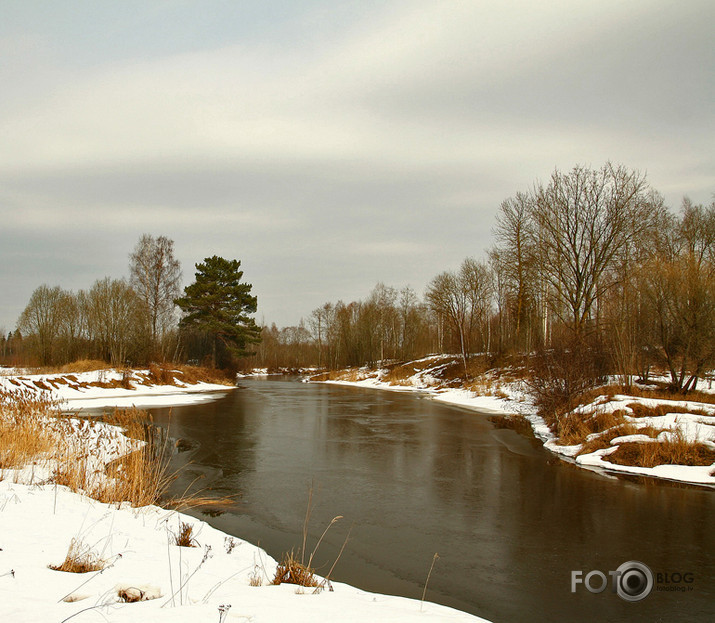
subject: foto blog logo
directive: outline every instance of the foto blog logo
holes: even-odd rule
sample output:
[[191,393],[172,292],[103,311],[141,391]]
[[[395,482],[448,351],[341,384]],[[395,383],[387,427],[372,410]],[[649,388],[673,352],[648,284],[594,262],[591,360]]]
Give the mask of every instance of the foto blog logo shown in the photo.
[[600,570],[592,570],[585,574],[579,570],[571,571],[571,592],[576,593],[578,585],[582,585],[591,593],[598,594],[606,590],[609,584],[609,577],[612,592],[616,592],[621,599],[631,602],[637,602],[647,597],[653,589],[654,583],[654,576],[648,566],[638,561],[629,561],[622,564],[614,571],[608,571],[608,576]]

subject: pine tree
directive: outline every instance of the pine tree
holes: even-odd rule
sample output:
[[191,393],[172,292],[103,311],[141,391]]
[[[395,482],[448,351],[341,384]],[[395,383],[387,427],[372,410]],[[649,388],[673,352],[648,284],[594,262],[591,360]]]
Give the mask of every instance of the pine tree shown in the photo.
[[243,271],[239,270],[241,263],[237,260],[227,260],[221,257],[213,256],[196,265],[195,282],[185,288],[184,296],[174,301],[185,314],[180,323],[182,329],[194,329],[209,335],[212,343],[212,364],[216,365],[218,344],[223,345],[233,356],[244,356],[252,353],[247,352],[246,345],[260,342],[260,329],[249,315],[257,311],[257,297],[251,294],[252,284],[242,283]]

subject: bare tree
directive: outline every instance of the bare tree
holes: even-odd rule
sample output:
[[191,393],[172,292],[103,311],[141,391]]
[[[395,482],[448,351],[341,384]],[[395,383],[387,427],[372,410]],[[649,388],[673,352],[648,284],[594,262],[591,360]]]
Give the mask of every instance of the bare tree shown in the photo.
[[686,199],[683,204],[682,217],[668,230],[659,232],[656,255],[643,270],[644,289],[652,305],[654,320],[654,342],[671,376],[671,387],[675,390],[688,391],[695,388],[699,377],[711,366],[715,364],[715,201],[709,207],[695,206]]
[[473,345],[475,338],[481,341],[481,344],[488,352],[491,348],[491,335],[490,326],[494,289],[494,280],[492,272],[488,264],[483,261],[478,261],[472,258],[467,258],[462,263],[459,274],[459,282],[466,294],[469,305],[468,327],[469,335],[468,344]]
[[146,324],[145,308],[141,304],[138,296],[128,283],[123,280],[113,280],[108,277],[95,282],[86,297],[86,311],[89,334],[99,350],[101,357],[115,365],[123,365],[129,356],[138,354],[141,350],[142,334],[142,326]]
[[531,350],[532,327],[536,311],[539,288],[536,255],[536,242],[532,215],[533,197],[525,193],[517,193],[515,197],[507,199],[501,204],[497,219],[497,224],[493,231],[496,241],[496,249],[491,253],[492,264],[498,274],[501,298],[500,313],[505,308],[515,324],[512,338],[517,348]]
[[576,338],[582,337],[595,323],[596,301],[617,283],[613,269],[615,260],[624,248],[654,226],[657,207],[643,175],[609,163],[597,171],[578,166],[566,175],[555,170],[547,187],[537,186],[531,210],[536,232],[540,270],[556,295],[554,310],[572,331]]
[[152,348],[156,349],[168,328],[175,323],[173,316],[175,308],[174,301],[180,294],[180,283],[182,275],[179,261],[174,258],[174,241],[162,236],[155,238],[148,234],[143,234],[130,257],[130,283],[148,310]]
[[469,295],[458,275],[448,271],[434,277],[428,286],[425,297],[429,304],[436,314],[445,318],[457,336],[459,341],[465,376],[467,376],[467,360],[469,353],[469,327],[471,310]]
[[36,344],[37,354],[41,365],[49,365],[53,360],[53,352],[58,333],[60,306],[63,293],[59,286],[51,287],[41,284],[32,294],[28,303],[18,321],[18,329],[26,336],[32,336]]
[[77,295],[69,291],[64,291],[58,302],[58,313],[57,317],[60,357],[61,361],[65,362],[74,361],[78,357],[82,333],[85,322],[81,300],[81,295]]
[[326,344],[328,349],[326,365],[330,366],[330,348],[331,342],[329,334],[333,316],[333,305],[330,303],[325,303],[324,305],[313,310],[309,319],[309,323],[314,337],[318,343],[318,367],[324,366],[323,357],[324,344]]
[[387,353],[393,357],[395,356],[397,336],[397,312],[395,307],[395,303],[397,298],[397,291],[392,287],[380,282],[375,286],[368,299],[367,303],[373,307],[375,312],[375,320],[377,335],[380,345],[380,362],[384,361]]

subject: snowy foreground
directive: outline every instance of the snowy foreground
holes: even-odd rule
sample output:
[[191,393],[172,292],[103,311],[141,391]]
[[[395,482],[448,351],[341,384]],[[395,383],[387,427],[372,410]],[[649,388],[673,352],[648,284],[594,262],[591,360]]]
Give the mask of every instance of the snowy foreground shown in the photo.
[[[3,480],[0,489],[0,620],[16,623],[46,621],[169,621],[176,623],[235,621],[308,623],[342,621],[376,621],[403,622],[416,621],[473,622],[485,620],[433,603],[368,593],[338,582],[319,592],[287,584],[269,585],[277,563],[259,548],[217,530],[196,519],[156,507],[118,509],[70,492],[64,487],[22,485]],[[61,564],[73,539],[90,549],[107,564],[103,571],[80,574],[51,570],[48,566]],[[180,547],[172,543],[182,521],[192,524],[196,547]],[[124,603],[119,595],[140,597],[137,603]]]
[[[651,427],[664,430],[655,440],[639,435],[617,437],[611,441],[611,447],[578,456],[581,445],[566,446],[559,443],[519,383],[506,383],[477,392],[461,389],[443,387],[434,373],[441,364],[442,357],[432,357],[416,362],[415,374],[395,386],[383,380],[386,371],[365,371],[363,379],[351,381],[332,380],[318,382],[403,392],[416,392],[437,401],[490,414],[501,415],[520,414],[529,421],[536,436],[543,441],[546,449],[585,468],[605,472],[630,474],[715,487],[715,463],[709,466],[662,465],[648,468],[612,463],[605,458],[617,449],[618,445],[630,441],[649,443],[678,436],[688,441],[702,443],[715,450],[715,405],[686,401],[670,401],[628,396],[615,396],[612,401],[599,400],[578,409],[586,414],[621,409],[630,413],[629,404],[639,403],[650,407],[663,404],[669,404],[679,409],[689,409],[697,413],[669,413],[655,417],[637,417],[626,415],[624,420],[639,428]],[[431,369],[428,364],[430,359],[434,359],[435,367]]]
[[[104,504],[59,486],[43,483],[51,471],[34,466],[19,470],[2,470],[0,485],[0,621],[24,622],[111,621],[194,623],[234,621],[310,623],[383,621],[388,622],[485,622],[477,617],[432,603],[366,592],[334,581],[317,590],[288,584],[270,585],[277,563],[260,548],[217,530],[196,518],[153,506],[140,508]],[[5,377],[0,379],[3,388],[29,388],[36,380],[53,387],[53,397],[70,407],[142,404],[151,397],[151,404],[173,405],[219,397],[232,388],[206,385],[180,387],[158,386],[129,390],[107,387],[57,387],[45,377]],[[91,451],[104,463],[132,446],[116,427],[96,422],[91,430],[106,428],[105,434],[77,436],[87,444],[92,439],[102,440]],[[71,547],[101,562],[103,569],[82,574],[49,569],[62,564]],[[180,547],[174,543],[184,524],[192,526],[191,536],[194,547]],[[8,381],[22,379],[20,385]]]

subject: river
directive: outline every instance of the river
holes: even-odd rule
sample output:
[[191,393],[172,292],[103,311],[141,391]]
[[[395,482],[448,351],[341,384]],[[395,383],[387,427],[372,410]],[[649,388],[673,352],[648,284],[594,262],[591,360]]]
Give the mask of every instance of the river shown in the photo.
[[[310,488],[313,500],[307,547],[309,553],[332,517],[343,516],[329,530],[314,559],[325,575],[350,534],[332,577],[367,590],[420,598],[434,554],[439,554],[429,581],[427,598],[501,623],[545,621],[711,621],[715,615],[715,529],[715,492],[698,488],[614,479],[559,461],[532,439],[495,427],[484,414],[445,405],[411,394],[298,382],[282,378],[265,380],[240,380],[240,388],[219,401],[201,405],[152,410],[156,423],[169,427],[171,435],[188,441],[192,449],[177,455],[176,464],[184,464],[174,489],[181,492],[194,478],[217,494],[237,496],[235,505],[216,517],[197,514],[220,529],[261,546],[275,558],[292,549],[299,550]],[[642,561],[656,573],[669,573],[668,581],[641,601],[630,603],[608,590],[596,595],[579,585],[571,592],[572,571],[610,571],[631,560]]]

